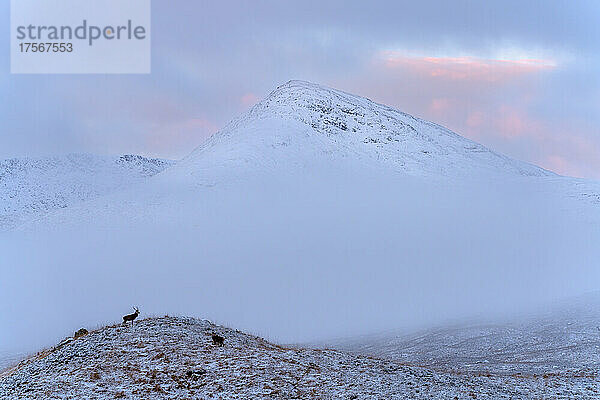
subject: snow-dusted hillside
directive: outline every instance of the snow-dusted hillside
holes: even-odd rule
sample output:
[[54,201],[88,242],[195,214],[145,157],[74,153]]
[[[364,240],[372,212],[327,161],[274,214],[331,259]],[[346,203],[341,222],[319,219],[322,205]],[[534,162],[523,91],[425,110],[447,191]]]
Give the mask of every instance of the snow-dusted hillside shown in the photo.
[[64,156],[45,158],[23,158],[0,161],[0,229],[16,225],[26,220],[55,209],[62,208],[138,183],[172,165],[171,161],[147,158],[135,155],[125,155],[118,157],[97,156],[81,154],[72,154]]
[[[473,374],[450,374],[336,351],[281,347],[254,336],[196,319],[164,317],[143,320],[131,327],[119,325],[107,327],[43,352],[0,374],[0,397],[9,399],[75,399],[201,399],[208,398],[231,399],[255,399],[259,398],[290,399],[508,399],[563,398],[591,399],[600,396],[600,382],[595,374],[531,376],[504,376]],[[211,335],[217,333],[226,339],[222,348],[212,343]]]
[[181,168],[189,168],[191,164],[196,171],[222,166],[229,169],[237,167],[249,168],[288,169],[295,167],[305,167],[324,161],[353,161],[417,175],[434,174],[448,176],[477,176],[493,174],[524,176],[550,176],[555,175],[541,168],[500,155],[439,125],[419,119],[391,108],[348,93],[303,81],[290,81],[275,90],[246,114],[235,120],[197,149],[182,163]]
[[569,372],[573,374],[596,374],[600,369],[600,295],[590,294],[558,303],[540,310],[534,314],[511,320],[485,324],[456,324],[409,334],[381,334],[329,343],[325,346],[338,348],[358,354],[370,355],[399,362],[426,366],[444,370],[499,373],[504,374],[548,374]]

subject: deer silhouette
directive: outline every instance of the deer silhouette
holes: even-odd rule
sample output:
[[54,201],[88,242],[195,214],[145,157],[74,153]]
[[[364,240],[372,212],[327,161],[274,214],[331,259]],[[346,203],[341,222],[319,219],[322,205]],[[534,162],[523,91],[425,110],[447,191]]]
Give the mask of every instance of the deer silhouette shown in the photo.
[[134,311],[135,311],[134,313],[123,316],[123,323],[125,323],[125,324],[129,321],[131,321],[133,327],[134,320],[138,317],[139,313],[140,313],[138,308],[137,307],[133,307]]
[[224,342],[225,338],[221,336],[216,334],[212,334],[212,337],[213,345],[220,346],[224,346]]

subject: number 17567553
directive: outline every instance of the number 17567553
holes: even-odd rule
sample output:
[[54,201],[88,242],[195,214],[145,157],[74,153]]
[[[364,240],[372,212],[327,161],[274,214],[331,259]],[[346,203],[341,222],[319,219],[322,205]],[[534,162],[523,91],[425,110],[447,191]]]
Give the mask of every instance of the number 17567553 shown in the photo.
[[72,43],[20,43],[19,46],[22,53],[30,52],[35,53],[63,53],[65,52],[69,53],[73,51],[73,47]]

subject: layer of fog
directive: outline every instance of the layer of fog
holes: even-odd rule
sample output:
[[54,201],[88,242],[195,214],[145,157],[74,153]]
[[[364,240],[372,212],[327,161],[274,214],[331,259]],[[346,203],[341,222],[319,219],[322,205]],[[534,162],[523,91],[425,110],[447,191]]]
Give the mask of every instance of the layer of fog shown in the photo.
[[170,314],[205,318],[284,343],[310,341],[396,329],[423,327],[465,317],[510,314],[550,300],[597,289],[600,227],[587,218],[592,208],[554,193],[554,187],[539,180],[524,180],[509,183],[491,180],[459,185],[393,175],[331,171],[327,175],[315,170],[278,179],[264,175],[206,187],[173,181],[91,202],[76,209],[62,211],[27,232],[4,233],[0,241],[0,352],[32,351],[54,344],[80,327],[90,328],[117,322],[136,304],[144,316]]

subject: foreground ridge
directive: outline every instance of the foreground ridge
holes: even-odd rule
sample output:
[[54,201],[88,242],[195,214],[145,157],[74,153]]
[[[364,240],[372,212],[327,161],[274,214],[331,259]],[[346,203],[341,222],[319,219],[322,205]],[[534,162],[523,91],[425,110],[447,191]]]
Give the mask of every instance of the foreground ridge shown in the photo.
[[[143,319],[130,328],[120,325],[108,326],[40,353],[0,375],[0,398],[36,399],[41,398],[79,398],[94,399],[133,398],[156,399],[187,398],[200,399],[209,398],[338,399],[468,399],[529,398],[551,396],[583,399],[597,397],[598,380],[595,375],[564,378],[560,376],[539,377],[450,374],[337,351],[281,347],[260,338],[194,318],[167,317]],[[224,346],[214,345],[211,339],[213,333],[224,338]]]

